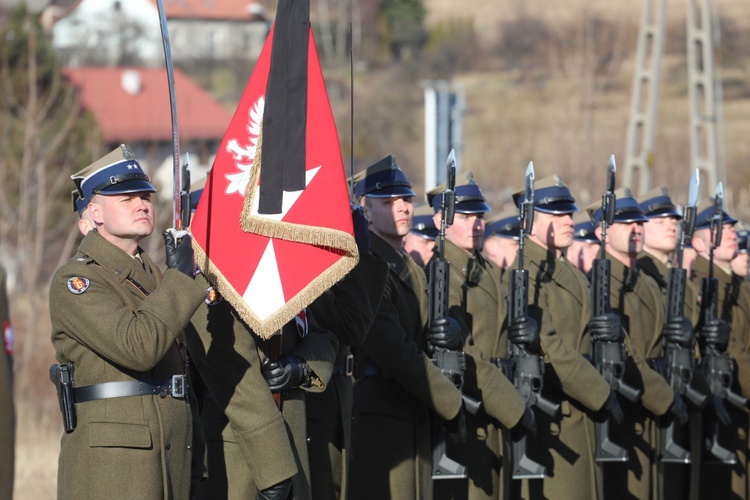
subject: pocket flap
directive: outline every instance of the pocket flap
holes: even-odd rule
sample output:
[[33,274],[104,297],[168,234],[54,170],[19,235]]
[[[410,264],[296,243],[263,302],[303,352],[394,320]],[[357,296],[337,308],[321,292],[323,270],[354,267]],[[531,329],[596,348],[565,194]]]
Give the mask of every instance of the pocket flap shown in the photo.
[[94,447],[114,447],[137,448],[147,449],[152,447],[152,441],[150,429],[146,423],[124,422],[90,422],[88,425],[88,434],[89,446]]

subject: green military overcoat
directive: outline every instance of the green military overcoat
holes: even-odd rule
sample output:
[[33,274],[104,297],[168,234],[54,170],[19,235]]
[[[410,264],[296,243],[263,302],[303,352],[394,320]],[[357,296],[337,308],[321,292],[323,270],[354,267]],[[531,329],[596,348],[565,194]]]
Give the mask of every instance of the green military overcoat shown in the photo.
[[655,281],[644,273],[626,266],[610,255],[611,269],[610,302],[613,311],[619,315],[626,333],[625,343],[629,358],[626,363],[625,376],[626,383],[643,391],[639,405],[620,398],[625,415],[623,425],[610,425],[610,435],[617,436],[620,445],[628,450],[629,460],[623,463],[611,462],[603,464],[605,498],[616,498],[620,495],[630,494],[639,499],[654,498],[657,490],[656,455],[658,449],[656,416],[664,415],[669,409],[674,399],[674,394],[664,377],[649,367],[647,360],[662,357],[662,330],[664,322],[664,312],[659,288]]
[[0,267],[0,322],[3,331],[4,347],[0,355],[0,461],[3,465],[0,469],[0,500],[8,500],[12,499],[14,480],[15,410],[13,392],[13,384],[12,333],[6,287],[6,271]]
[[[750,291],[746,282],[740,277],[716,265],[714,265],[714,276],[718,282],[719,293],[718,314],[730,325],[730,338],[727,350],[734,360],[735,370],[734,391],[746,397],[750,396]],[[737,457],[737,463],[732,466],[710,461],[711,453],[705,453],[701,473],[701,494],[713,496],[717,498],[748,498],[750,494],[748,490],[747,458],[748,450],[749,424],[747,411],[737,410],[734,406],[724,403],[732,419],[730,427],[721,431],[721,444],[735,453]],[[697,288],[701,289],[702,278],[709,276],[709,261],[701,256],[697,256],[693,264],[693,272],[691,278]]]
[[449,315],[458,321],[465,335],[464,351],[469,359],[464,379],[463,391],[472,398],[483,401],[483,409],[475,416],[467,413],[467,442],[462,446],[448,446],[449,456],[468,468],[468,486],[462,481],[438,481],[435,486],[436,498],[496,499],[508,494],[510,488],[509,453],[503,450],[504,434],[519,421],[525,410],[525,406],[513,384],[489,359],[507,357],[507,337],[502,330],[507,310],[505,296],[496,272],[491,265],[480,256],[473,256],[449,241],[445,241],[445,257],[450,263]]
[[198,309],[185,333],[187,347],[206,387],[202,400],[201,422],[206,439],[208,477],[197,489],[196,498],[255,498],[256,488],[265,489],[297,474],[297,465],[284,421],[261,372],[261,364],[256,345],[257,338],[240,318],[230,304],[216,294]]
[[390,265],[386,290],[373,323],[364,342],[355,348],[355,376],[352,430],[352,449],[349,488],[349,499],[380,500],[388,498],[395,500],[432,500],[431,454],[429,410],[445,419],[455,418],[462,404],[461,395],[451,381],[438,370],[426,353],[425,323],[427,318],[426,283],[424,273],[408,254],[396,251],[381,238],[371,233],[371,248],[374,255],[386,261]]
[[[76,255],[55,273],[50,284],[50,309],[53,343],[59,363],[74,363],[76,387],[117,381],[164,380],[185,372],[184,352],[178,344],[181,334],[195,311],[206,297],[205,287],[177,270],[167,270],[163,278],[146,253],[141,254],[148,271],[135,259],[107,241],[95,231],[90,231],[83,240]],[[105,498],[115,495],[130,498],[187,498],[190,487],[192,444],[191,412],[187,399],[149,395],[96,400],[77,404],[77,428],[62,436],[58,472],[58,499]]]
[[[583,356],[591,354],[591,341],[586,327],[591,316],[589,283],[584,275],[565,257],[557,258],[535,242],[526,240],[524,265],[529,270],[529,313],[538,323],[542,350],[545,358],[544,396],[560,405],[560,414],[554,418],[538,411],[539,435],[529,440],[530,455],[546,467],[548,477],[543,480],[524,480],[524,497],[529,498],[597,498],[594,425],[588,414],[602,408],[610,392],[610,386],[589,360]],[[510,269],[518,269],[518,259]],[[510,273],[506,273],[505,279],[509,281]]]
[[382,299],[388,275],[388,265],[377,257],[361,254],[359,262],[351,272],[319,298],[309,307],[321,327],[331,331],[340,341],[332,380],[324,392],[306,394],[308,441],[310,460],[312,498],[346,499],[349,454],[351,449],[351,423],[353,396],[353,381],[351,375],[347,375],[347,357],[350,353],[350,346],[361,344],[365,339]]

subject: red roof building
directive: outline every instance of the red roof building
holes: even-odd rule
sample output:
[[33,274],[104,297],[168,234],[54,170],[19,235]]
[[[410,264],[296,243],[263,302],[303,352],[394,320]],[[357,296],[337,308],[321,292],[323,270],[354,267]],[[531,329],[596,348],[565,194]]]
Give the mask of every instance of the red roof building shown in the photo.
[[[237,0],[163,0],[165,15],[167,19],[185,19],[249,21],[265,20],[265,8],[258,2],[250,0],[245,1]],[[157,6],[156,0],[151,0],[152,5]]]
[[[102,137],[106,143],[144,141],[171,141],[171,121],[169,93],[165,68],[129,68],[81,67],[64,69],[64,74],[79,90],[79,97],[83,107],[94,115],[102,132]],[[179,131],[181,140],[213,140],[220,141],[231,119],[232,114],[176,67],[174,73],[178,115]]]

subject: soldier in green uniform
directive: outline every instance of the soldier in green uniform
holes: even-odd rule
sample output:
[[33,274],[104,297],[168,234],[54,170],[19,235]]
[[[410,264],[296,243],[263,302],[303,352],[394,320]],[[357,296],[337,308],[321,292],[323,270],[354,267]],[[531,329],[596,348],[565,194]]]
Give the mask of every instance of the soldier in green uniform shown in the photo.
[[512,207],[486,220],[484,241],[482,250],[484,255],[498,270],[500,279],[515,259],[519,246],[519,241],[520,219],[517,208]]
[[[734,358],[735,370],[732,390],[746,397],[750,396],[750,293],[744,279],[731,271],[731,262],[738,253],[737,236],[733,227],[738,222],[725,211],[722,214],[722,237],[720,245],[713,250],[713,276],[717,279],[719,291],[718,314],[729,326],[729,333],[702,322],[698,327],[699,342],[703,343],[715,339],[726,347],[726,351]],[[736,454],[737,463],[733,465],[723,464],[713,460],[709,452],[704,453],[703,467],[701,473],[701,494],[717,498],[748,498],[747,471],[748,413],[724,402],[724,406],[731,419],[730,430],[723,435],[727,437],[721,444]],[[705,200],[699,204],[695,230],[692,241],[697,256],[693,264],[691,279],[699,290],[703,278],[709,277],[711,236],[710,222],[714,212],[713,200]]]
[[592,264],[600,249],[600,242],[596,236],[595,231],[595,227],[587,213],[584,210],[573,215],[574,229],[574,234],[573,243],[568,248],[565,253],[567,259],[586,275],[591,271]]
[[[643,226],[644,236],[643,250],[639,255],[637,261],[638,268],[656,282],[661,293],[662,304],[666,311],[669,269],[672,265],[670,260],[677,246],[680,237],[678,223],[682,218],[665,187],[657,187],[641,197],[640,206],[648,220]],[[674,426],[675,439],[683,446],[689,446],[692,458],[691,464],[673,463],[660,463],[661,470],[660,498],[668,498],[681,499],[688,498],[691,492],[691,477],[694,488],[698,485],[699,464],[703,445],[701,438],[702,429],[701,410],[688,405],[690,413],[689,429],[682,426]],[[697,325],[699,313],[698,304],[698,294],[694,285],[688,281],[685,287],[684,320],[685,324],[681,327],[674,325],[679,331],[676,338],[678,345],[683,342],[679,335],[684,334],[684,347],[695,350],[693,327]],[[673,337],[675,332],[670,332]],[[697,495],[697,489],[693,491]]]
[[745,279],[748,279],[748,266],[750,262],[748,250],[748,247],[750,231],[746,230],[736,231],[738,240],[738,254],[731,262],[731,268],[733,273]]
[[431,206],[427,205],[423,205],[415,208],[412,223],[411,229],[404,238],[404,249],[414,260],[419,266],[424,268],[432,257],[436,238],[438,231],[434,224],[433,218],[434,212]]
[[155,228],[151,194],[155,189],[128,149],[123,145],[86,169],[91,173],[75,180],[81,197],[88,202],[88,208],[96,227],[85,236],[76,255],[55,273],[50,286],[50,310],[53,343],[58,361],[70,370],[73,380],[72,409],[77,418],[62,437],[58,471],[58,498],[103,498],[114,494],[135,498],[185,498],[189,495],[192,451],[191,412],[185,392],[185,365],[181,333],[205,297],[205,286],[194,279],[193,255],[189,236],[176,243],[172,233],[166,233],[168,271],[163,275],[138,245]]
[[[681,398],[676,398],[664,377],[649,367],[645,360],[662,357],[662,330],[664,326],[664,315],[660,291],[653,279],[638,270],[636,260],[643,247],[643,223],[647,221],[640,206],[627,187],[615,191],[616,198],[614,224],[609,228],[606,243],[607,255],[611,263],[611,280],[610,299],[612,310],[619,315],[626,333],[625,342],[629,357],[625,369],[625,381],[630,385],[643,391],[639,405],[622,400],[625,417],[623,425],[613,425],[610,430],[611,436],[618,436],[619,444],[628,450],[629,462],[604,463],[605,498],[631,497],[645,499],[656,497],[656,453],[657,445],[655,416],[662,416],[668,412],[683,425],[687,420],[687,411]],[[601,239],[601,201],[586,207],[593,221],[597,225],[596,234]]]
[[0,469],[0,500],[11,500],[13,493],[15,445],[15,412],[13,388],[13,347],[14,341],[10,318],[6,284],[6,271],[0,266],[0,319],[2,323],[4,351],[0,353],[0,463],[4,465]]
[[370,253],[368,223],[361,208],[357,207],[352,213],[356,240],[359,252],[359,262],[349,274],[311,304],[310,309],[320,325],[334,334],[340,342],[332,378],[325,391],[319,393],[307,392],[306,398],[308,441],[312,498],[345,499],[347,495],[349,460],[351,448],[351,424],[353,397],[353,357],[350,346],[361,344],[365,339],[383,297],[388,273],[388,265]]
[[[594,459],[595,439],[594,426],[589,414],[601,411],[600,417],[621,421],[623,417],[617,398],[607,382],[590,362],[592,339],[620,338],[621,330],[619,318],[612,313],[592,319],[588,279],[562,254],[572,243],[574,235],[573,213],[578,210],[574,198],[560,177],[556,175],[536,181],[535,189],[534,222],[525,246],[525,265],[529,272],[529,313],[539,325],[541,348],[545,356],[544,396],[561,406],[559,415],[552,417],[539,412],[539,435],[529,442],[531,456],[546,467],[548,478],[524,481],[523,498],[597,498],[596,467]],[[513,197],[520,202],[524,192],[518,192]],[[510,286],[506,275],[504,286]],[[517,259],[511,268],[518,268]]]
[[430,424],[430,412],[445,420],[461,419],[462,395],[452,382],[440,372],[426,353],[428,339],[436,335],[453,339],[461,336],[456,325],[427,325],[426,279],[423,271],[403,249],[402,240],[411,228],[414,191],[393,157],[389,156],[355,176],[355,193],[364,207],[370,230],[370,247],[373,255],[386,261],[389,266],[386,290],[373,323],[363,343],[353,348],[355,356],[355,373],[349,498],[360,500],[389,498],[395,500],[432,499]]
[[[463,349],[468,358],[463,390],[469,396],[483,402],[483,409],[476,415],[467,414],[467,439],[465,444],[448,448],[450,457],[468,468],[468,485],[462,481],[440,480],[436,486],[436,498],[496,499],[508,495],[510,484],[510,453],[502,448],[509,439],[509,428],[526,426],[535,432],[535,420],[533,412],[525,406],[512,382],[490,360],[507,357],[508,337],[504,324],[507,312],[506,299],[496,270],[480,254],[485,231],[484,214],[491,210],[471,173],[464,173],[457,181],[454,223],[446,229],[445,257],[450,263],[449,315],[461,325],[465,340]],[[426,195],[435,212],[435,226],[441,225],[440,195],[445,186],[439,186]],[[520,338],[535,330],[536,326],[523,322],[515,332]]]

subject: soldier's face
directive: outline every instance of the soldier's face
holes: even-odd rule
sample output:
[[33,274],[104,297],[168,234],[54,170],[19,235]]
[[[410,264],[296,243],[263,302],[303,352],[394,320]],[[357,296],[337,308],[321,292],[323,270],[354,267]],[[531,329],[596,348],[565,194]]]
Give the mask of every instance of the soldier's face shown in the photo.
[[[483,213],[465,214],[467,213],[456,213],[452,225],[446,229],[446,238],[460,248],[470,253],[477,249],[481,249],[483,243],[485,223]],[[440,228],[440,215],[436,213],[436,226]]]
[[519,247],[519,243],[516,239],[502,237],[495,235],[486,239],[484,243],[484,249],[490,261],[501,269],[506,269],[514,262]]
[[575,240],[568,249],[566,256],[576,267],[584,273],[588,273],[592,267],[593,261],[596,257],[600,249],[600,245],[597,243],[592,243]]
[[735,258],[731,262],[731,268],[734,273],[742,277],[746,277],[748,273],[748,252],[739,252]]
[[96,224],[99,233],[111,242],[116,243],[121,240],[139,241],[153,233],[154,225],[153,207],[151,199],[151,193],[147,192],[105,196],[99,195],[94,197],[89,205],[89,211],[92,219]]
[[575,225],[570,214],[552,214],[544,212],[534,211],[534,223],[530,237],[531,240],[550,250],[557,250],[567,248],[572,244]]
[[634,222],[630,223],[616,223],[608,228],[607,246],[609,251],[614,255],[623,259],[630,258],[634,258],[642,251],[644,241],[643,222]]
[[[736,256],[739,248],[737,238],[733,225],[724,223],[722,231],[722,238],[719,246],[714,249],[714,259],[726,267]],[[707,258],[709,257],[711,235],[710,230],[708,228],[695,231],[693,241],[693,245],[698,253]]]
[[365,206],[365,214],[370,224],[370,229],[376,234],[389,241],[396,239],[399,241],[410,231],[413,213],[412,197],[394,197],[392,198],[367,198]]
[[435,243],[435,241],[423,237],[412,232],[409,232],[404,239],[404,249],[415,261],[419,265],[423,267],[428,263],[432,256]]
[[678,241],[678,219],[671,217],[658,217],[650,219],[644,225],[644,246],[647,251],[654,250],[661,253],[670,253],[676,248]]

